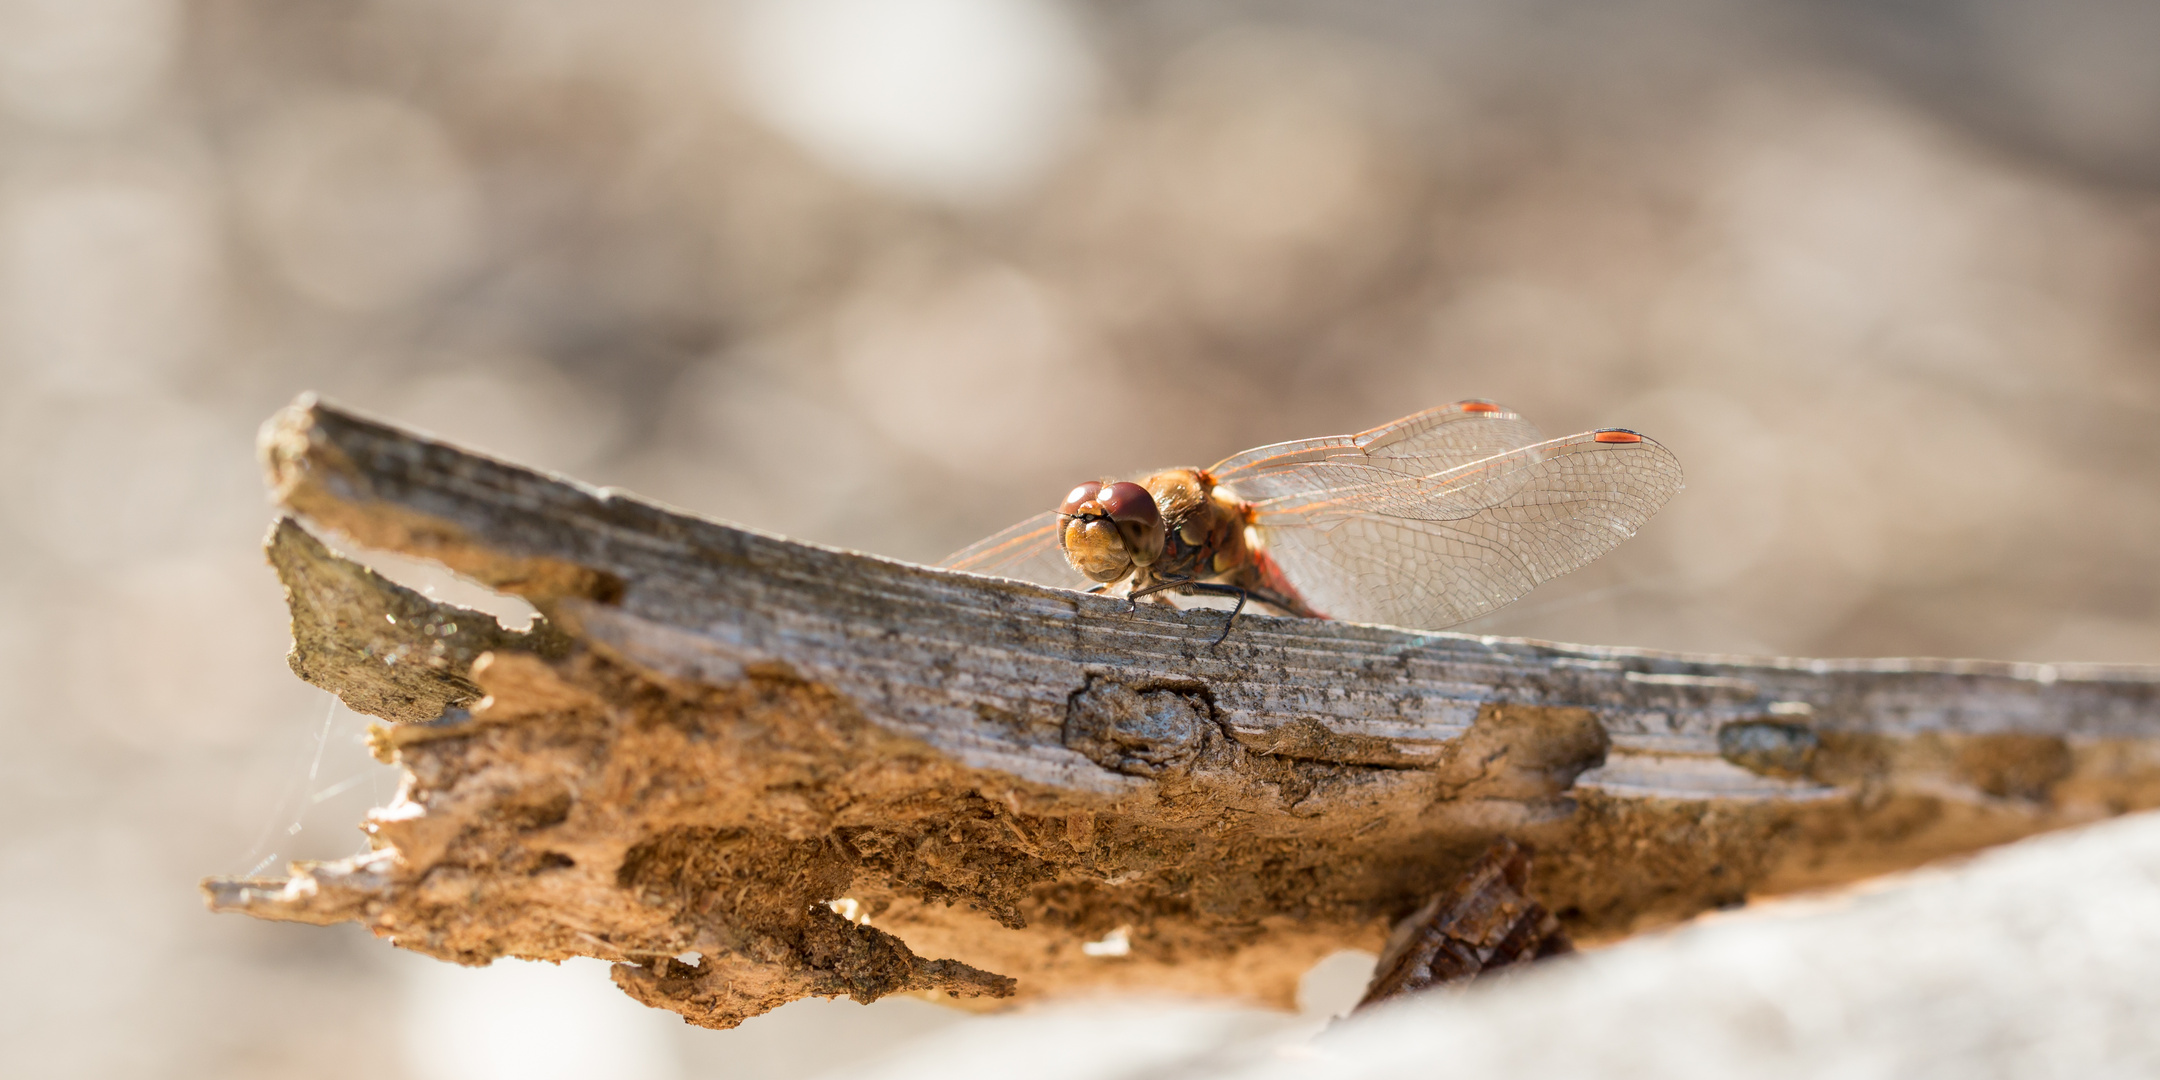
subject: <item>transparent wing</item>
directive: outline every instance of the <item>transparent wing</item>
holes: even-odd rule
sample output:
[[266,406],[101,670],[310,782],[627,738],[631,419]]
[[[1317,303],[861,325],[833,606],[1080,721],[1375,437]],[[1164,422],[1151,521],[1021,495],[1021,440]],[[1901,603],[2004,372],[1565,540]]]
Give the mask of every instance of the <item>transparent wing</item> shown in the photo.
[[1382,477],[1321,462],[1299,467],[1309,486],[1257,501],[1255,526],[1275,563],[1314,609],[1334,618],[1436,629],[1467,621],[1510,603],[1542,582],[1585,565],[1635,533],[1684,484],[1677,458],[1656,442],[1626,432],[1590,432],[1516,449],[1432,475]]
[[1219,483],[1227,484],[1242,498],[1255,501],[1332,486],[1388,480],[1402,476],[1429,476],[1542,441],[1544,437],[1529,421],[1496,405],[1480,401],[1465,401],[1430,409],[1359,434],[1287,442],[1249,450],[1218,463],[1209,470]]
[[938,564],[947,568],[1018,579],[1052,587],[1086,591],[1096,584],[1074,569],[1065,557],[1058,539],[1059,517],[1055,511],[1048,511],[1025,520],[947,557]]

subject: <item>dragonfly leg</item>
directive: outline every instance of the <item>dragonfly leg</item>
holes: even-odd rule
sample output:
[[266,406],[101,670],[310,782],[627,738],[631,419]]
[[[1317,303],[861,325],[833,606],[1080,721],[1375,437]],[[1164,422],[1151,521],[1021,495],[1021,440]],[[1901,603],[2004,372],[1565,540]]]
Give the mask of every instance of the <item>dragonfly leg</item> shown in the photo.
[[1226,639],[1237,617],[1252,595],[1249,591],[1239,586],[1221,583],[1187,582],[1180,583],[1179,592],[1186,594],[1199,594],[1236,596],[1237,602],[1228,616],[1220,634],[1210,644],[1211,648],[1222,643]]
[[1159,593],[1176,589],[1193,584],[1188,577],[1159,580],[1149,585],[1132,589],[1128,594],[1129,605],[1128,613],[1136,612],[1138,599]]

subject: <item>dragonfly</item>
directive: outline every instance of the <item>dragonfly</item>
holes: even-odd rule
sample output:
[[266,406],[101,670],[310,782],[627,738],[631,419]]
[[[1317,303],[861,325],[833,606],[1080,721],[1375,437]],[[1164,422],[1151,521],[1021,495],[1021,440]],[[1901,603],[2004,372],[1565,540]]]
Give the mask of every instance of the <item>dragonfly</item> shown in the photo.
[[1466,400],[1424,411],[1361,433],[1278,443],[1244,451],[1208,467],[1163,468],[1127,481],[1104,477],[1075,486],[1061,504],[943,559],[944,567],[1101,594],[1123,584],[1132,611],[1143,597],[1170,603],[1166,594],[1235,596],[1236,603],[1211,646],[1225,640],[1248,600],[1290,615],[1438,630],[1508,605],[1541,583],[1586,565],[1630,537],[1685,485],[1681,466],[1669,449],[1631,429],[1605,428],[1549,440],[1522,416],[1486,400]]

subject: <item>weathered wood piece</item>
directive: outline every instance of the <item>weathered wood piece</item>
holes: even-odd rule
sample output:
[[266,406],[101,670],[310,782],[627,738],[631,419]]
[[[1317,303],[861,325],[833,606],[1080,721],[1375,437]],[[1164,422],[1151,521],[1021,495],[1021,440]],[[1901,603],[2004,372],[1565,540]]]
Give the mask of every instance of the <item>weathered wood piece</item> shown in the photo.
[[1530,896],[1531,856],[1521,845],[1504,838],[1496,841],[1475,864],[1396,925],[1380,955],[1358,1010],[1439,987],[1464,983],[1485,973],[1574,952],[1572,943],[1554,915]]
[[378,749],[409,773],[399,799],[369,817],[375,852],[343,863],[296,865],[287,879],[206,881],[213,908],[306,922],[358,921],[401,945],[449,958],[608,956],[632,995],[718,1027],[804,994],[999,993],[1132,985],[1289,1001],[1298,973],[1331,950],[1379,946],[1389,924],[1460,873],[1499,835],[1519,837],[1539,850],[1533,890],[1578,938],[1608,938],[1763,894],[1846,880],[2160,802],[2160,671],[1946,661],[1730,660],[1245,615],[1219,647],[1220,612],[1179,612],[790,542],[501,463],[304,399],[265,427],[264,458],[276,500],[347,542],[419,555],[534,603],[545,621],[521,637],[358,570],[293,524],[273,532],[271,554],[293,597],[297,672],[387,720]]

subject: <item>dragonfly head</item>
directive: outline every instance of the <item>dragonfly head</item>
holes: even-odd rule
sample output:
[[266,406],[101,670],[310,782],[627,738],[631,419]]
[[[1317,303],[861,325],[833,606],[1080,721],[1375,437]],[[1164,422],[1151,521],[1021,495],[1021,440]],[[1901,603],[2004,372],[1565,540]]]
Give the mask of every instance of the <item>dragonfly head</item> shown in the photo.
[[1060,538],[1063,549],[1073,567],[1091,580],[1107,583],[1119,581],[1137,566],[1149,566],[1161,556],[1166,542],[1166,528],[1156,503],[1147,490],[1136,483],[1090,481],[1075,488],[1058,509],[1063,518]]

